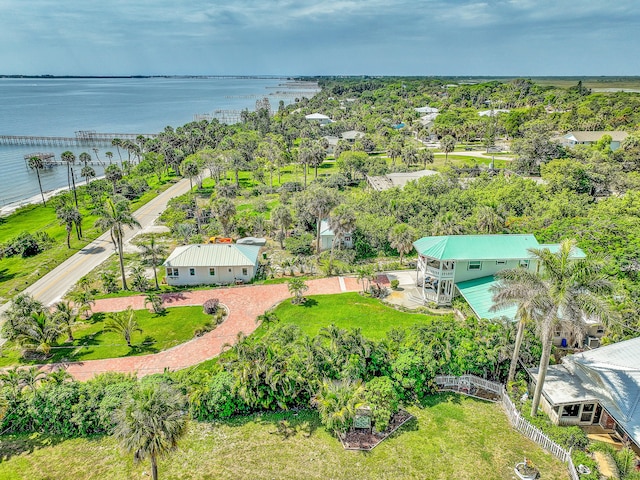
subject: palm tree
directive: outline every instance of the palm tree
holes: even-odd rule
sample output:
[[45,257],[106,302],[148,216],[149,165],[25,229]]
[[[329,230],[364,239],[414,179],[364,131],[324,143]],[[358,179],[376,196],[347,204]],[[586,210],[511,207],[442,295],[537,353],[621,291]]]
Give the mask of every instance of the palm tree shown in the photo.
[[105,177],[108,181],[112,183],[113,189],[113,194],[116,195],[116,185],[118,181],[122,179],[123,173],[120,167],[116,164],[111,164],[105,168]]
[[68,186],[69,190],[71,190],[70,169],[70,165],[74,163],[75,163],[76,158],[74,154],[70,151],[66,151],[61,154],[61,160],[65,162],[66,162],[67,167],[68,181]]
[[52,345],[60,335],[61,331],[60,327],[56,319],[48,313],[44,312],[36,312],[32,313],[28,321],[23,324],[21,329],[16,338],[17,342],[30,350],[41,352],[46,356],[49,355]]
[[332,264],[336,245],[340,245],[345,236],[346,235],[352,233],[356,226],[356,219],[355,212],[345,204],[341,204],[334,208],[330,214],[328,221],[330,227],[334,234],[334,237],[332,242],[328,268],[330,276],[332,271]]
[[[112,146],[115,146],[117,150],[119,157],[121,163],[122,163],[122,159],[120,151],[120,146],[122,146],[122,140],[118,138],[114,138],[113,140],[112,138]],[[111,158],[113,154],[112,153],[110,157],[108,154],[112,152],[107,152],[107,156],[111,159]]]
[[131,228],[140,227],[140,223],[134,218],[130,210],[129,202],[125,199],[121,197],[115,199],[111,198],[107,198],[104,206],[100,208],[95,212],[100,217],[96,222],[97,227],[110,230],[111,237],[117,250],[119,257],[123,291],[127,289],[126,277],[125,273],[123,245],[124,241],[124,226]]
[[187,412],[186,399],[179,390],[166,384],[148,384],[137,387],[131,395],[115,413],[115,424],[114,435],[126,451],[133,454],[135,462],[149,458],[151,462],[153,480],[157,480],[158,476],[157,459],[176,449],[179,440],[186,433],[187,425]]
[[308,290],[309,287],[302,278],[292,278],[287,282],[289,291],[294,297],[291,302],[293,304],[300,304],[304,303],[304,292]]
[[504,219],[490,206],[483,206],[478,207],[476,214],[476,220],[478,231],[487,234],[494,234],[500,231],[504,225]]
[[445,213],[438,215],[432,223],[431,234],[435,236],[442,235],[456,235],[461,234],[465,231],[460,217],[456,212],[446,211]]
[[231,200],[224,198],[219,198],[211,203],[211,209],[212,213],[221,225],[223,230],[223,235],[228,236],[229,232],[229,226],[231,222],[232,218],[236,214],[236,209],[235,205]]
[[417,237],[415,230],[407,224],[397,224],[390,230],[388,237],[391,247],[397,250],[400,255],[400,264],[402,264],[404,255],[410,252],[413,248],[413,243]]
[[348,378],[341,381],[333,381],[325,379],[323,382],[319,392],[314,397],[312,402],[317,408],[323,424],[330,430],[337,433],[346,431],[350,425],[355,415],[357,407],[362,401],[364,397],[365,388],[360,380],[354,382]]
[[284,240],[286,237],[286,230],[289,228],[293,221],[293,218],[290,210],[284,205],[278,205],[271,214],[271,218],[275,225],[275,226],[280,228],[280,230],[278,238],[280,242],[281,248],[284,248]]
[[387,148],[387,155],[391,158],[392,162],[392,165],[395,165],[396,158],[397,158],[401,155],[402,151],[402,144],[396,141],[391,141],[393,142],[390,142]]
[[130,305],[126,310],[118,312],[111,312],[107,314],[104,330],[110,332],[114,332],[123,336],[129,348],[132,348],[131,340],[133,333],[136,332],[142,333],[142,330],[139,325],[136,318],[135,313]]
[[69,295],[74,304],[77,308],[78,312],[78,315],[83,315],[87,318],[91,317],[92,311],[92,307],[95,303],[95,297],[91,290],[86,288],[73,292]]
[[82,162],[84,165],[85,166],[92,160],[90,154],[86,152],[81,152],[78,158],[80,162]]
[[81,237],[81,228],[82,216],[77,208],[71,204],[63,203],[60,207],[56,209],[56,215],[61,225],[65,226],[67,235],[66,240],[67,246],[70,250],[70,238],[74,225],[75,225],[78,238],[79,241]]
[[85,182],[87,185],[90,183],[90,179],[96,177],[96,173],[94,168],[91,166],[87,165],[82,168],[81,172],[81,176],[85,178]]
[[[533,261],[537,262],[540,271],[535,272],[527,270],[513,276],[514,280],[503,279],[496,292],[496,296],[506,304],[516,305],[531,318],[536,321],[542,344],[542,353],[539,365],[531,412],[532,417],[537,414],[552,347],[552,335],[555,326],[559,324],[575,328],[584,325],[584,318],[604,318],[610,314],[610,308],[601,295],[611,291],[611,284],[604,277],[598,266],[584,258],[576,259],[575,240],[566,240],[561,243],[558,252],[552,252],[548,249],[529,249]],[[511,296],[507,295],[511,291]]]
[[150,304],[154,313],[159,314],[165,312],[165,308],[163,306],[163,301],[162,296],[154,292],[148,292],[145,298],[145,307]]
[[67,301],[61,301],[55,304],[55,308],[54,315],[61,328],[66,328],[67,334],[67,342],[73,342],[74,340],[72,329],[73,326],[77,325],[78,313]]
[[109,164],[111,164],[113,156],[113,153],[111,151],[107,151],[106,153],[105,151],[105,155],[109,161]]
[[40,192],[43,200],[43,205],[46,206],[46,203],[42,188],[41,180],[39,171],[44,168],[44,163],[41,157],[36,156],[32,156],[28,161],[29,168],[34,169],[36,172],[38,180]]
[[339,202],[338,196],[336,194],[333,190],[325,187],[317,187],[313,186],[304,192],[306,209],[316,220],[316,251],[320,253],[320,232],[321,222],[328,214]]
[[149,243],[143,243],[138,245],[141,250],[141,254],[143,261],[152,266],[154,275],[155,284],[155,288],[159,290],[159,284],[157,274],[157,268],[162,262],[162,258],[166,253],[166,247],[163,245],[156,242],[155,235],[152,234],[149,239]]
[[193,189],[193,179],[197,177],[200,173],[200,168],[196,160],[192,158],[187,157],[180,165],[180,172],[184,177],[188,177],[190,182],[190,191],[194,190]]
[[518,319],[518,327],[507,380],[507,384],[514,380],[521,347],[526,326],[529,322],[537,320],[537,316],[542,305],[538,305],[538,302],[543,302],[543,298],[537,296],[538,290],[530,288],[530,284],[528,276],[530,272],[521,268],[504,270],[495,274],[498,281],[492,288],[493,296],[493,305],[490,310],[493,312],[498,312],[506,307],[517,305],[516,319]]
[[445,154],[445,162],[448,162],[448,154],[454,151],[456,143],[456,141],[454,137],[450,135],[446,135],[440,140],[441,147]]

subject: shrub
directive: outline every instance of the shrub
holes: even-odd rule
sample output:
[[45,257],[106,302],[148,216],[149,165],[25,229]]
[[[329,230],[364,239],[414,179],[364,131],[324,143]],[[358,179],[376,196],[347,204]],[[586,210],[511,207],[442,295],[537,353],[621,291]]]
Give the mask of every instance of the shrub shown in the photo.
[[304,187],[302,183],[300,182],[291,181],[289,182],[285,182],[281,184],[279,191],[282,192],[294,192],[303,191]]
[[390,283],[392,289],[397,289],[399,285],[399,280],[396,279],[392,279]]
[[247,410],[247,406],[239,396],[233,391],[234,379],[233,375],[224,371],[213,376],[208,384],[201,393],[197,401],[192,399],[191,404],[192,413],[197,420],[208,421],[229,417]]
[[372,409],[373,421],[376,430],[380,432],[385,431],[388,427],[391,417],[397,412],[399,403],[398,396],[391,379],[386,376],[383,376],[374,378],[366,384],[365,395],[365,400]]
[[285,249],[295,255],[310,255],[313,251],[312,243],[313,239],[312,235],[307,233],[303,233],[295,236],[291,236],[285,239]]
[[219,299],[215,298],[213,298],[205,301],[203,305],[203,309],[205,314],[209,315],[213,315],[214,314],[218,311],[219,305]]

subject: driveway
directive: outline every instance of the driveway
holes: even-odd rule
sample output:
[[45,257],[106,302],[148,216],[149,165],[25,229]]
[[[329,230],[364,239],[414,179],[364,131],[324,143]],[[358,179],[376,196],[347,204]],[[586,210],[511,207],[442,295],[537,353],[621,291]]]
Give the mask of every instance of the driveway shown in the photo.
[[[273,285],[241,286],[163,295],[164,305],[168,307],[177,306],[201,305],[209,298],[218,298],[229,310],[228,319],[214,330],[204,335],[157,354],[46,365],[41,368],[46,371],[61,368],[66,369],[76,380],[85,381],[101,373],[109,372],[134,373],[139,377],[150,374],[161,373],[166,369],[178,370],[195,365],[219,355],[226,344],[234,344],[240,331],[247,336],[257,328],[256,317],[283,300],[290,297],[286,283]],[[307,281],[309,288],[306,295],[329,294],[360,290],[360,286],[355,279],[338,277]],[[144,296],[127,297],[98,300],[93,308],[93,312],[120,311],[131,305],[135,310],[144,308]]]

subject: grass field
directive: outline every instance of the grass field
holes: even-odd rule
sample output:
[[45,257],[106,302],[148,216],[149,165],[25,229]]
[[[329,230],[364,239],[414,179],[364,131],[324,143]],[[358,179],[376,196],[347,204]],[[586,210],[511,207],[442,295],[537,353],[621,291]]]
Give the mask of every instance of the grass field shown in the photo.
[[[0,303],[4,303],[8,299],[19,293],[74,254],[100,235],[100,231],[93,226],[98,217],[92,215],[89,209],[81,207],[83,234],[83,239],[78,240],[73,231],[71,238],[71,249],[67,248],[65,227],[59,224],[52,202],[49,200],[46,207],[39,204],[29,205],[6,217],[0,217],[0,245],[7,242],[21,233],[26,231],[31,233],[43,231],[49,234],[55,243],[52,247],[40,254],[29,258],[15,256],[0,259]],[[131,208],[135,211],[172,185],[169,181],[159,185],[156,177],[149,177],[150,190],[131,203]]]
[[[399,311],[385,305],[376,299],[360,296],[358,292],[330,295],[307,296],[307,302],[303,305],[292,305],[289,300],[282,302],[274,311],[279,318],[281,323],[296,323],[304,333],[310,336],[316,336],[320,329],[333,323],[340,328],[360,328],[364,337],[377,340],[384,338],[386,332],[395,327],[400,328],[406,328],[415,324],[431,322],[441,317],[410,313]],[[256,333],[260,336],[263,331],[261,326]]]
[[[500,405],[448,394],[433,396],[424,408],[409,408],[416,419],[407,423],[395,434],[369,453],[346,451],[320,424],[317,414],[312,411],[245,416],[214,424],[193,423],[177,451],[159,462],[159,478],[166,479],[309,479],[362,480],[375,479],[510,480],[514,477],[513,466],[527,456],[540,468],[542,480],[567,479],[565,466],[533,443],[511,429]],[[100,479],[121,480],[135,478],[149,478],[150,463],[133,464],[133,455],[125,455],[111,437],[66,440],[37,435],[0,436],[0,478],[5,480],[72,479]],[[291,428],[287,436],[278,433],[277,425],[280,420],[287,420]]]
[[[133,334],[132,341],[133,347],[129,348],[121,335],[116,333],[103,331],[105,315],[100,313],[95,314],[82,325],[74,329],[75,340],[72,345],[63,343],[51,350],[52,355],[46,363],[65,361],[79,361],[149,354],[168,349],[193,338],[195,330],[202,327],[212,318],[204,313],[201,306],[168,308],[165,315],[157,315],[145,310],[139,310],[134,313],[143,332]],[[20,355],[20,348],[11,342],[7,342],[3,347],[0,359],[0,367],[21,364],[28,364],[43,363],[43,360],[33,361],[22,361]]]

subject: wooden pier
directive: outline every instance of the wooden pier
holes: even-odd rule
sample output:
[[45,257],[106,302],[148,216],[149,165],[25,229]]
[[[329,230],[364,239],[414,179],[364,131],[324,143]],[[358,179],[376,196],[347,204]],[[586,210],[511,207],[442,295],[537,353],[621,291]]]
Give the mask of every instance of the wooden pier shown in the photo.
[[[28,167],[30,158],[36,157],[42,160],[44,168],[49,168],[54,166],[58,166],[67,165],[68,162],[61,160],[56,160],[54,153],[50,152],[35,152],[24,155],[23,157]],[[103,161],[92,161],[94,160],[86,162],[78,162],[77,166],[78,165],[84,166],[85,165],[105,167],[107,166],[107,163]]]
[[0,135],[0,145],[17,145],[40,146],[69,147],[111,146],[114,139],[136,141],[139,137],[148,138],[155,138],[155,134],[106,133],[100,133],[92,131],[76,131],[74,137],[34,136],[8,135]]

